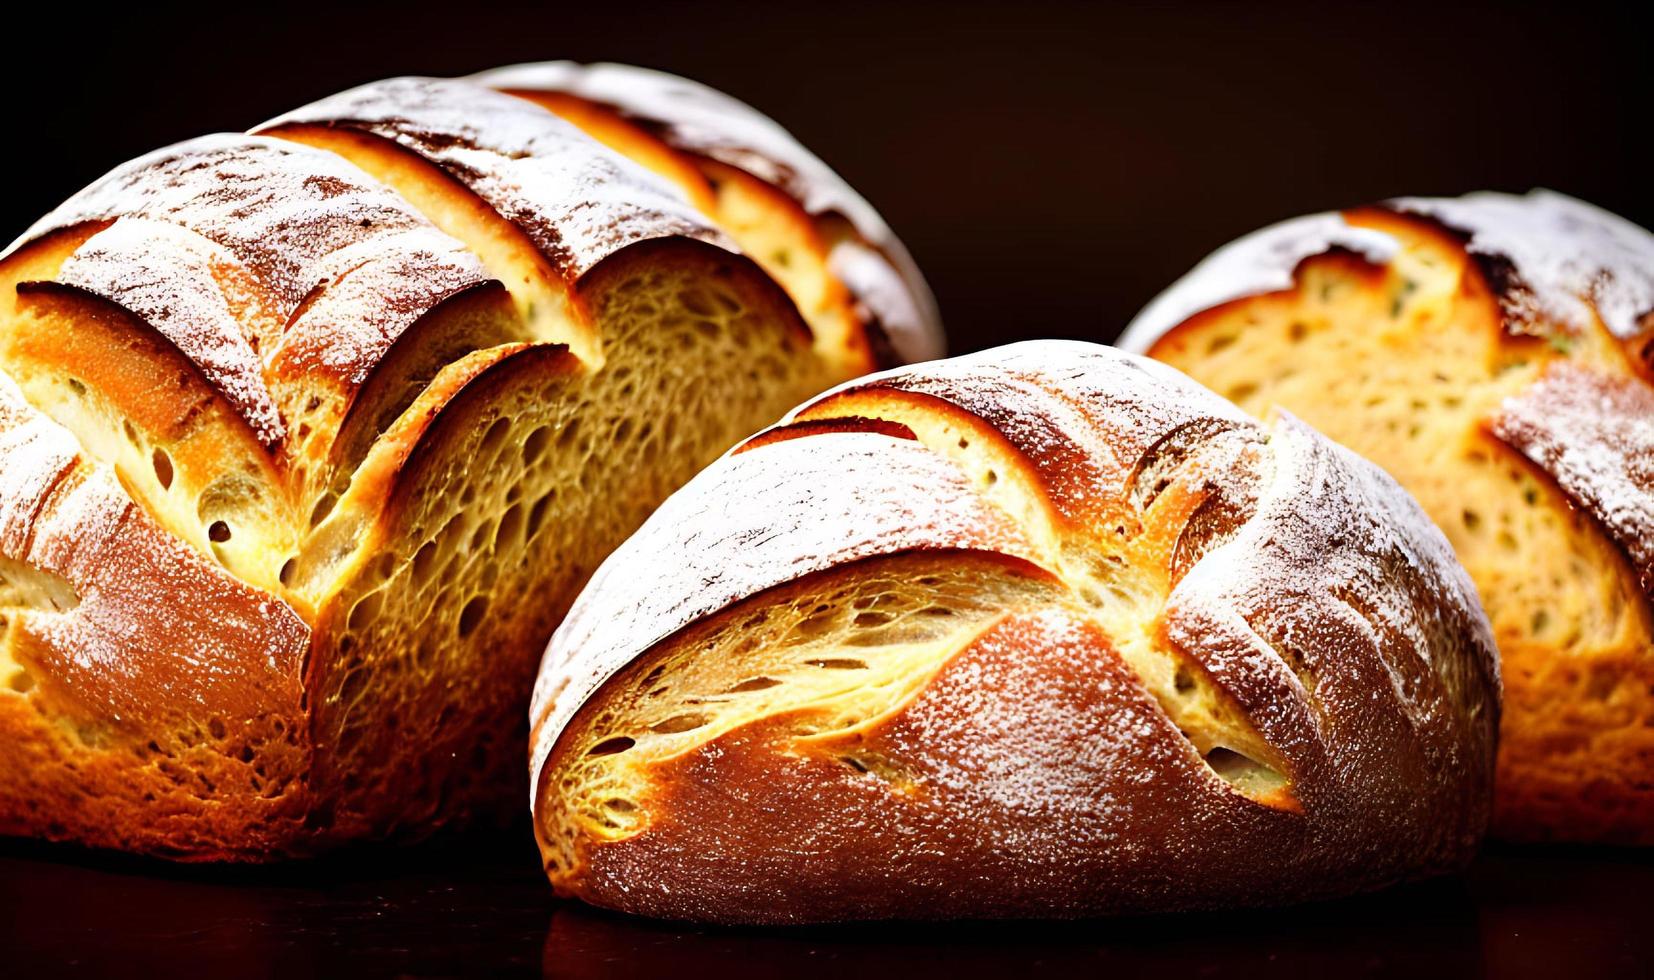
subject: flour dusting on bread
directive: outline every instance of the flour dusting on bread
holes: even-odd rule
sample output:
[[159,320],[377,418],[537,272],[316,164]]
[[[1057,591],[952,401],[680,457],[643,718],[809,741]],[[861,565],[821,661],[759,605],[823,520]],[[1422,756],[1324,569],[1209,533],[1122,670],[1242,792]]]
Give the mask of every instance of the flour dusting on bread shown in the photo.
[[1076,915],[1249,903],[1346,891],[1459,865],[1472,853],[1489,813],[1499,680],[1490,629],[1447,542],[1392,479],[1289,417],[1264,426],[1167,367],[1090,344],[1031,342],[852,381],[809,403],[699,475],[603,565],[546,651],[534,707],[535,824],[549,876],[558,891],[631,912],[727,922],[797,922],[886,917]]

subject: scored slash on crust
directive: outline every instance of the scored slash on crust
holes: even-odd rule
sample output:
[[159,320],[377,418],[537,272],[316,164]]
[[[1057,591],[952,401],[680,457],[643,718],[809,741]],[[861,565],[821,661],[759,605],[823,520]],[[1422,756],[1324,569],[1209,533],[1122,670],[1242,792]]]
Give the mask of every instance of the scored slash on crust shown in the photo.
[[1654,751],[1654,699],[1640,681],[1654,661],[1654,577],[1648,573],[1654,518],[1654,235],[1584,202],[1538,190],[1527,195],[1475,194],[1457,199],[1410,199],[1282,223],[1221,249],[1145,308],[1120,343],[1169,362],[1260,416],[1282,405],[1385,468],[1418,497],[1474,578],[1501,647],[1508,682],[1495,831],[1510,838],[1654,843],[1649,759]]
[[[123,165],[39,222],[0,259],[0,669],[0,726],[15,747],[0,783],[0,832],[41,834],[189,859],[272,859],[364,837],[421,836],[450,821],[495,814],[510,806],[523,747],[519,718],[535,657],[581,581],[659,500],[720,452],[810,393],[866,369],[869,325],[845,320],[831,345],[816,343],[795,299],[649,166],[696,172],[681,152],[634,162],[532,102],[459,80],[393,79],[341,94],[260,127],[267,135],[202,137]],[[124,688],[86,678],[94,662]]]
[[[1237,840],[1262,849],[1297,840],[1289,864],[1329,862],[1374,882],[1428,850],[1443,867],[1466,859],[1486,817],[1498,686],[1491,640],[1470,586],[1440,537],[1394,483],[1289,418],[1265,428],[1170,370],[1086,345],[1044,341],[886,373],[824,395],[702,473],[606,562],[552,641],[533,705],[536,834],[558,891],[632,911],[724,921],[802,921],[899,915],[1051,915],[1202,904],[1276,885],[1295,895],[1328,885],[1283,872],[1229,876]],[[1055,718],[1036,700],[963,673],[1000,671],[1004,655],[1018,659],[1017,682],[1089,702],[1086,715]],[[1125,869],[1194,854],[1211,877],[1149,895]],[[994,866],[989,892],[956,887],[973,865]],[[1051,795],[1029,792],[1031,773],[1047,772]],[[740,860],[740,875],[720,873],[709,862]],[[1114,760],[1095,769],[1078,763],[1094,752]]]

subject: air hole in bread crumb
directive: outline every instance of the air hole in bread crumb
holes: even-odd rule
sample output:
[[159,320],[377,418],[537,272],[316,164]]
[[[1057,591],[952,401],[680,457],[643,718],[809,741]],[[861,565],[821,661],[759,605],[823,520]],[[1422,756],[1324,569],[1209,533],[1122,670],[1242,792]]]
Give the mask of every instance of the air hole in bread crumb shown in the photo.
[[438,545],[433,539],[425,542],[415,554],[412,564],[413,577],[416,584],[422,584],[427,581],[434,568],[438,554]]
[[122,425],[123,432],[128,442],[134,445],[139,443],[138,433],[130,421],[123,420]]
[[[1624,679],[1616,671],[1611,664],[1606,669],[1601,665],[1591,671],[1585,692],[1590,699],[1604,702],[1609,701]],[[1654,719],[1650,719],[1649,727],[1654,727]]]
[[221,740],[225,738],[227,733],[225,723],[219,718],[215,717],[209,720],[209,733],[214,740]]
[[825,669],[867,669],[868,665],[864,660],[849,658],[827,658],[825,659],[813,659],[805,662],[810,665]]
[[163,490],[170,488],[174,478],[173,466],[169,455],[164,450],[157,448],[152,455],[152,464],[157,479]]
[[546,512],[551,506],[551,500],[558,492],[553,490],[542,493],[538,501],[534,501],[534,507],[529,507],[528,518],[528,537],[534,537],[542,527],[546,526]]
[[297,566],[297,557],[292,557],[285,561],[280,570],[278,577],[281,584],[285,586],[291,586],[293,581]]
[[1180,694],[1188,694],[1195,689],[1195,682],[1193,676],[1185,665],[1179,665],[1175,671],[1174,680],[1175,690]]
[[503,546],[508,547],[514,543],[523,525],[523,515],[521,505],[512,505],[501,518],[495,533],[495,545],[497,549]]
[[547,426],[540,426],[530,433],[523,445],[522,454],[525,465],[532,465],[537,462],[544,452],[550,440],[552,430]]
[[8,680],[8,687],[13,691],[20,694],[26,694],[34,688],[35,682],[31,673],[25,669],[20,669],[11,675]]
[[501,417],[493,422],[485,433],[481,443],[481,449],[485,451],[491,451],[498,446],[508,433],[512,423],[509,418]]
[[348,627],[352,630],[360,630],[370,625],[377,619],[382,608],[384,593],[380,591],[374,591],[361,599],[353,606],[348,618]]
[[725,693],[745,693],[768,689],[780,685],[781,681],[765,676],[760,676],[743,681],[727,689]]
[[679,293],[679,301],[689,312],[699,317],[709,317],[714,315],[715,311],[712,303],[706,295],[696,290],[684,290]]
[[586,754],[591,757],[597,757],[613,755],[627,751],[636,744],[635,739],[625,736],[616,736],[602,741],[593,746]]
[[1274,769],[1241,753],[1225,747],[1216,747],[1205,754],[1204,759],[1215,773],[1244,792],[1251,794],[1267,791],[1286,784],[1285,777]]
[[336,502],[336,496],[330,492],[321,497],[314,506],[310,520],[311,527],[319,526],[331,512]]
[[668,718],[651,726],[650,730],[659,734],[675,734],[690,731],[704,726],[708,720],[706,716],[698,713],[685,713]]
[[462,610],[458,622],[458,634],[462,637],[467,637],[477,628],[486,614],[488,605],[488,598],[478,595],[469,600]]
[[793,628],[800,637],[808,638],[818,636],[833,628],[836,617],[836,611],[818,609],[800,622]]

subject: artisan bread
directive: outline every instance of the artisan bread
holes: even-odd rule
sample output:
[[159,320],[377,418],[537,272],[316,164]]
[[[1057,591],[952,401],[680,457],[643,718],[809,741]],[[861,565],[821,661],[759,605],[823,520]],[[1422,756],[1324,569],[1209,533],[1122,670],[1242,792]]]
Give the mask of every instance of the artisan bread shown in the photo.
[[845,361],[861,373],[871,368],[942,357],[942,333],[934,299],[910,255],[874,209],[842,179],[778,125],[741,101],[692,80],[630,65],[544,62],[507,66],[471,78],[545,106],[613,148],[674,182],[791,292],[811,327],[824,356]]
[[531,771],[534,824],[547,872],[558,893],[633,913],[730,923],[790,923],[893,917],[1067,916],[1280,902],[1356,891],[1464,865],[1481,837],[1490,806],[1499,688],[1495,647],[1472,585],[1439,532],[1393,479],[1288,415],[1262,424],[1165,366],[1094,345],[1046,340],[888,372],[813,400],[700,473],[604,562],[552,639],[534,692]]
[[1654,844],[1654,337],[1654,236],[1622,219],[1560,194],[1537,192],[1524,196],[1477,194],[1459,199],[1414,199],[1289,221],[1220,250],[1146,309],[1120,342],[1173,364],[1259,416],[1282,406],[1383,467],[1409,489],[1442,528],[1476,583],[1500,646],[1507,686],[1494,832],[1516,839]]
[[416,838],[455,820],[509,813],[520,799],[527,699],[538,657],[573,595],[601,560],[670,492],[733,443],[863,365],[818,348],[795,300],[677,188],[537,105],[466,81],[404,78],[369,85],[293,112],[247,136],[215,135],[171,147],[118,168],[36,224],[0,261],[0,830],[183,859],[272,859],[366,838]]

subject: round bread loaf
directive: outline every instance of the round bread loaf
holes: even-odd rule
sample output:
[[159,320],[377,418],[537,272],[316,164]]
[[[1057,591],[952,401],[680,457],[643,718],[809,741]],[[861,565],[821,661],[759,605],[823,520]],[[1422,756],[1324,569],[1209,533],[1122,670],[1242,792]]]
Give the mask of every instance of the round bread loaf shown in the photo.
[[628,912],[729,923],[791,923],[891,917],[1067,916],[1290,901],[1368,889],[1461,866],[1472,856],[1489,814],[1499,697],[1496,650],[1472,585],[1440,533],[1389,476],[1287,415],[1261,424],[1168,367],[1093,345],[1047,340],[889,372],[836,389],[729,453],[670,498],[597,572],[548,646],[532,705],[533,825],[557,892]]
[[941,357],[941,329],[934,298],[909,253],[875,210],[840,177],[775,122],[728,95],[691,80],[655,70],[608,63],[585,65],[565,61],[514,65],[480,73],[471,79],[543,105],[608,145],[672,181],[735,238],[743,250],[788,288],[822,345],[886,366]]
[[1500,646],[1507,686],[1493,833],[1507,838],[1654,844],[1654,234],[1583,202],[1543,190],[1524,196],[1477,194],[1458,199],[1403,199],[1368,208],[1296,219],[1247,237],[1217,252],[1143,311],[1120,343],[1173,364],[1258,416],[1282,406],[1383,467],[1412,492],[1446,534],[1477,585]]
[[[882,329],[847,316],[812,330],[799,311],[820,303],[763,271],[709,208],[540,105],[466,81],[402,77],[338,94],[244,134],[197,138],[123,165],[51,213],[0,256],[0,834],[28,834],[185,859],[268,859],[362,838],[419,837],[452,820],[511,812],[520,798],[527,697],[544,643],[588,574],[676,485],[799,400],[880,363]],[[914,324],[912,351],[934,355],[941,343],[933,318]],[[850,287],[824,271],[813,289],[842,298]],[[661,144],[661,157],[692,173],[693,159]]]

